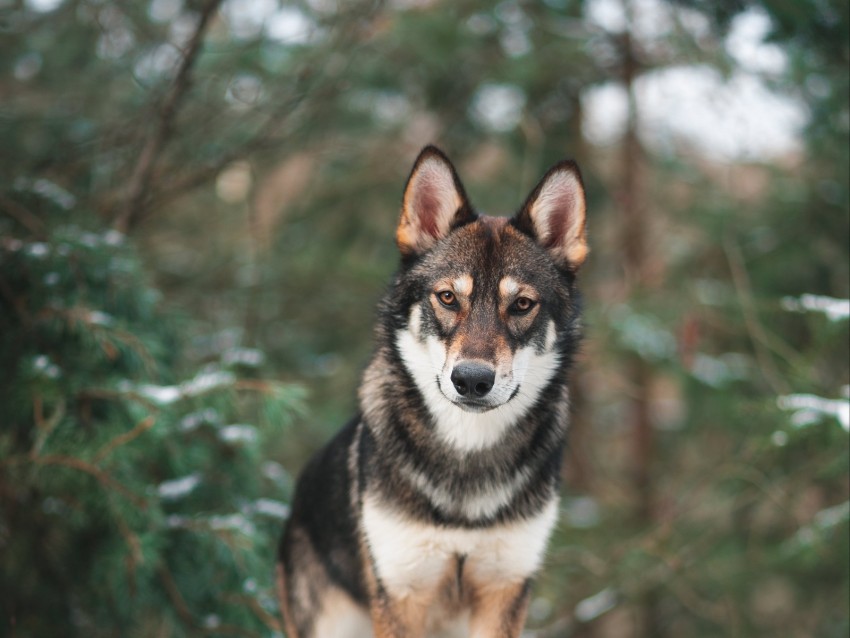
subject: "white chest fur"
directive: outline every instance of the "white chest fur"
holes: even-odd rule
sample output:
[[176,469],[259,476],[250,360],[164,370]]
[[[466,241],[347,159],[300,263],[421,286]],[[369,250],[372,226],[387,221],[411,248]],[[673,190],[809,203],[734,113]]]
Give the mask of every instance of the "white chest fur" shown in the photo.
[[363,523],[366,537],[380,580],[397,595],[418,594],[436,586],[451,564],[461,556],[465,557],[464,572],[477,582],[515,582],[530,577],[540,566],[548,538],[556,521],[557,511],[557,499],[553,498],[536,517],[480,529],[467,529],[432,525],[410,520],[384,505],[375,497],[366,497],[363,506]]

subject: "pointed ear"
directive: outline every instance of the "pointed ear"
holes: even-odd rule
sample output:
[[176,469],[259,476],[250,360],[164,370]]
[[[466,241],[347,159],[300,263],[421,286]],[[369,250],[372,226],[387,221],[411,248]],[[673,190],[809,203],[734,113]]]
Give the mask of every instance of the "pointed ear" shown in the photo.
[[404,192],[402,211],[396,234],[397,243],[403,256],[407,257],[419,255],[426,251],[456,228],[475,219],[475,215],[468,203],[463,187],[450,160],[435,146],[427,146],[421,152],[415,162]]
[[586,212],[585,194],[579,170],[574,161],[562,161],[551,168],[532,192],[521,210],[514,219],[513,225],[531,237],[542,247],[547,250],[557,264],[575,270],[581,266],[589,250],[587,243],[585,230]]

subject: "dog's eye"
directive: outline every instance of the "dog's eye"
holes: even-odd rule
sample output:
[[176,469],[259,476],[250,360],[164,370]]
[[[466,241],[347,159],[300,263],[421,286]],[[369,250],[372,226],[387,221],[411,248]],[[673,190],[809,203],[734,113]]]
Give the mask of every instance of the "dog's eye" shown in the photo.
[[456,305],[456,296],[452,291],[447,290],[436,293],[437,298],[443,306],[450,308],[454,308]]
[[535,306],[536,302],[530,298],[524,297],[519,297],[513,302],[511,310],[516,314],[526,314]]

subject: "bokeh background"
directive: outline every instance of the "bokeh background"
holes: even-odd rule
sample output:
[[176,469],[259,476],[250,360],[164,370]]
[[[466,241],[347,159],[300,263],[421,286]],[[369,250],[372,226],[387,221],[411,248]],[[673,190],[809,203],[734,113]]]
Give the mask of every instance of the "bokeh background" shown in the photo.
[[356,409],[357,379],[370,354],[374,307],[398,261],[393,236],[404,180],[420,147],[435,142],[453,158],[478,209],[494,214],[511,214],[551,163],[568,156],[580,162],[588,194],[591,255],[582,272],[587,336],[574,379],[574,416],[564,474],[562,516],[531,603],[528,636],[540,638],[843,637],[848,636],[850,351],[848,3],[842,0],[501,0],[124,0],[0,0],[0,636],[282,636],[272,585],[274,548],[298,469]]

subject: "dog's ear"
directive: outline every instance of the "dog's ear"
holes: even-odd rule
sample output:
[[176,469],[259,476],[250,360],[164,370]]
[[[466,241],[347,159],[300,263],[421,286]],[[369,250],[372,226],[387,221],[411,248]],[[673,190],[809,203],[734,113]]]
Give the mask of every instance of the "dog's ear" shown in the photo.
[[514,226],[531,237],[552,256],[556,263],[571,270],[577,270],[584,261],[589,250],[586,238],[586,207],[585,194],[579,169],[574,161],[562,161],[551,168],[534,189],[513,221]]
[[403,257],[416,256],[426,251],[455,228],[474,220],[476,216],[469,205],[462,185],[453,166],[443,152],[433,146],[427,146],[420,153],[414,164],[405,189],[401,216],[396,235],[398,245]]

